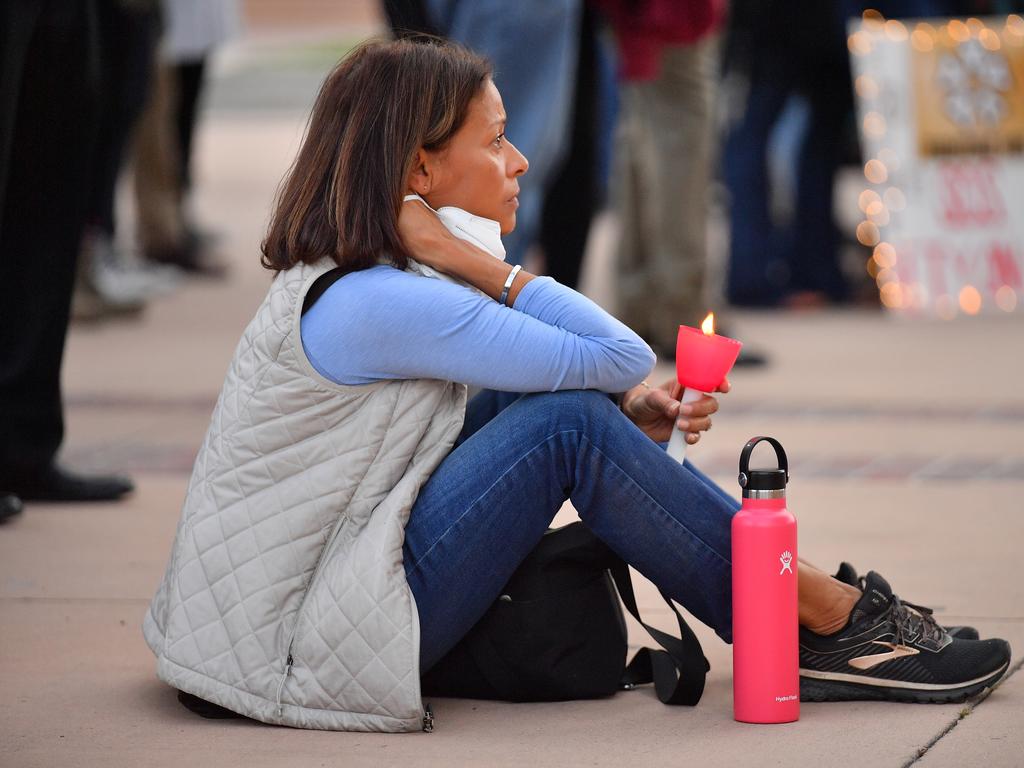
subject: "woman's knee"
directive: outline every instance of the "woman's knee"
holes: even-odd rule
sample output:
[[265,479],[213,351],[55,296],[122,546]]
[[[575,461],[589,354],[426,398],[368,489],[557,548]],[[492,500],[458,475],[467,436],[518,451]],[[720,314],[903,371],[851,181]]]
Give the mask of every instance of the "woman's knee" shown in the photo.
[[541,411],[548,422],[561,429],[585,428],[624,417],[614,401],[607,393],[591,389],[571,389],[552,392],[532,393],[524,397],[524,402]]

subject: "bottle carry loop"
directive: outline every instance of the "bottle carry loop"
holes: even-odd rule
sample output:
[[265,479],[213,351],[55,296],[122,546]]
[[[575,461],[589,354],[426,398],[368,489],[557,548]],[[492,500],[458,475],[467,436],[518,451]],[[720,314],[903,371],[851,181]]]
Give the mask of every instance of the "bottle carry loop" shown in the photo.
[[[766,436],[757,436],[749,440],[743,448],[740,456],[738,481],[745,498],[780,498],[785,496],[785,489],[789,479],[788,457],[781,443],[774,438]],[[753,450],[761,442],[768,442],[775,451],[777,462],[777,469],[750,469],[749,462]]]

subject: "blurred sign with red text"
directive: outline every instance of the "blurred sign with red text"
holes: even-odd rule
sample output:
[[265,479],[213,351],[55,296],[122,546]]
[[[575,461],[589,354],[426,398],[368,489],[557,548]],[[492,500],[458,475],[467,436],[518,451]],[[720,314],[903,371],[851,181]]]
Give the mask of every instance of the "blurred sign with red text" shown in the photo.
[[866,185],[858,201],[864,217],[857,230],[858,240],[874,249],[867,267],[878,283],[883,303],[890,309],[952,317],[958,313],[1013,312],[1024,298],[1024,117],[1024,19],[1018,16],[977,19],[887,21],[870,12],[848,26]]

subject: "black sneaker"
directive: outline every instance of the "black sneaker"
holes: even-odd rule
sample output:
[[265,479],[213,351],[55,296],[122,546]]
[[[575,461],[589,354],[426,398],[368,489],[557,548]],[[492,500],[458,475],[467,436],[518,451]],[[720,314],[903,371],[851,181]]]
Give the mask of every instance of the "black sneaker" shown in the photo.
[[800,626],[800,696],[803,701],[881,700],[885,701],[946,703],[961,701],[993,685],[1007,670],[1011,655],[1009,643],[1001,639],[973,640],[954,638],[933,620],[930,614],[916,611],[893,594],[887,582],[872,570],[865,578],[864,594],[856,604],[845,627],[833,635],[820,635]]
[[[864,591],[865,576],[859,576],[856,570],[850,563],[843,561],[833,578],[850,585],[855,586]],[[980,637],[978,632],[973,626],[950,626],[943,628],[955,639],[963,639],[976,640]],[[916,610],[920,613],[932,614],[932,609],[904,601],[903,604]]]

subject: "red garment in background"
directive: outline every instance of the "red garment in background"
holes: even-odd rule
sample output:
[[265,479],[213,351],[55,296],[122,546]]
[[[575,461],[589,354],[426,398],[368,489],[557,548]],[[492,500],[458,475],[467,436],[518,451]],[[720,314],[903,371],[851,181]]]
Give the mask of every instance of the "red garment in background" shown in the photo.
[[726,0],[592,0],[593,4],[603,12],[615,31],[621,57],[620,76],[624,81],[649,80],[656,78],[659,72],[660,55],[662,47],[696,42],[716,29],[724,17]]

